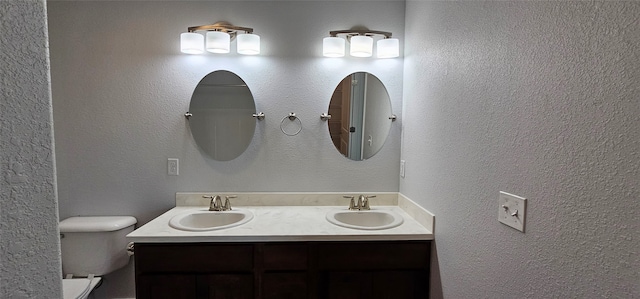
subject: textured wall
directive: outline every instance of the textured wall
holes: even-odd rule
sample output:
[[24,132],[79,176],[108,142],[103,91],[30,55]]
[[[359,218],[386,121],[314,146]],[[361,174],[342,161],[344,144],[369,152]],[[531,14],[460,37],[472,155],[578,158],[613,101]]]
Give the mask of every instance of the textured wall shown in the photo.
[[[640,2],[438,2],[408,1],[407,5],[403,112],[405,128],[401,156],[407,161],[406,178],[400,180],[400,191],[436,215],[437,257],[434,298],[640,298],[640,101],[639,96]],[[500,190],[528,197],[526,233],[521,233],[497,222],[497,197]]]
[[[351,58],[331,59],[321,57],[322,39],[331,31],[362,25],[374,30],[388,30],[403,41],[404,19],[404,1],[346,2],[284,1],[231,2],[209,1],[184,1],[179,3],[162,1],[94,1],[82,2],[54,1],[48,3],[53,99],[60,212],[61,218],[76,215],[134,215],[142,224],[174,206],[174,193],[181,191],[397,191],[400,150],[400,119],[392,125],[390,137],[382,150],[370,160],[362,162],[351,161],[341,156],[331,142],[326,122],[320,120],[320,114],[326,112],[334,89],[344,76],[357,71],[368,71],[377,76],[388,88],[394,113],[401,117],[403,59],[380,60]],[[187,111],[191,95],[197,83],[209,72],[222,69],[232,71],[242,77],[251,89],[259,111],[265,112],[266,120],[258,122],[253,140],[246,152],[236,159],[228,162],[213,161],[199,153],[183,114]],[[189,27],[223,20],[241,26],[253,27],[262,40],[262,54],[253,58],[235,54],[192,56],[179,53],[179,34]],[[290,112],[295,112],[303,122],[303,131],[295,137],[284,136],[279,127],[280,121]],[[131,288],[120,287],[130,281],[130,268],[111,276],[109,283],[125,291],[110,296],[131,296]],[[168,157],[180,158],[180,176],[166,176]]]
[[0,175],[0,249],[0,298],[61,298],[61,283],[58,230],[58,220],[53,145],[46,14],[44,1],[0,1]]
[[[394,123],[387,144],[379,154],[366,162],[354,162],[340,156],[330,139],[326,122],[320,120],[320,113],[326,112],[333,91],[343,77],[355,71],[368,71],[379,77],[388,88],[393,104],[393,109],[400,117],[402,92],[402,59],[379,60],[350,58],[330,59],[321,57],[322,39],[330,31],[359,25],[388,30],[403,39],[404,2],[372,2],[365,6],[355,2],[204,2],[113,2],[87,2],[49,1],[49,23],[52,71],[52,82],[61,219],[73,215],[102,214],[131,214],[146,222],[174,205],[174,193],[178,191],[397,191],[400,149],[400,122]],[[216,162],[199,153],[184,117],[193,90],[200,79],[210,72],[219,69],[231,70],[244,79],[254,94],[258,110],[266,113],[266,120],[257,123],[254,139],[245,153],[233,161]],[[191,56],[179,53],[179,34],[189,26],[212,23],[223,19],[239,26],[251,26],[262,39],[262,56],[250,57],[235,54]],[[290,112],[295,112],[303,122],[303,131],[295,137],[285,136],[279,129],[280,120]],[[167,157],[180,158],[180,176],[167,176]]]

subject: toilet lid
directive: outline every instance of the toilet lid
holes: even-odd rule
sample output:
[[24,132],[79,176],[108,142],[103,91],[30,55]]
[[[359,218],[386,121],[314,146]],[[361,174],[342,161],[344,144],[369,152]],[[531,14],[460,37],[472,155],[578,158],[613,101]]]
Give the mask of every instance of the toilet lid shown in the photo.
[[79,278],[77,279],[63,279],[63,295],[64,299],[73,299],[86,298],[91,290],[91,280],[84,278]]

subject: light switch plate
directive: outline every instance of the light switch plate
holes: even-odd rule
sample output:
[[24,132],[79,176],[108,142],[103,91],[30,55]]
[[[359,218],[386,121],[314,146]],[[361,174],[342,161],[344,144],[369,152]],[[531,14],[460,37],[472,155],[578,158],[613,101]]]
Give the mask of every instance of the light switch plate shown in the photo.
[[401,160],[400,163],[400,175],[403,179],[405,176],[405,164],[406,166],[405,160]]
[[498,203],[499,212],[498,219],[500,222],[524,233],[525,224],[526,208],[526,198],[500,191]]

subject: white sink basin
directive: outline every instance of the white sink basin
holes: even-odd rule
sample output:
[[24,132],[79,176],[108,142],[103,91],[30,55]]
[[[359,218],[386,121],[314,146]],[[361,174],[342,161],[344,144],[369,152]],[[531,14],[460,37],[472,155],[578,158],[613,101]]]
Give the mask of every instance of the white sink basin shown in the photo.
[[354,229],[367,230],[379,230],[392,228],[401,225],[404,221],[402,217],[396,213],[391,211],[383,210],[353,211],[349,210],[335,210],[326,214],[326,219],[331,223],[340,226]]
[[176,229],[188,231],[207,231],[225,229],[241,225],[250,221],[253,217],[253,213],[247,210],[242,210],[234,209],[230,211],[208,211],[208,209],[202,209],[204,210],[191,211],[179,214],[170,219],[169,224],[172,227]]

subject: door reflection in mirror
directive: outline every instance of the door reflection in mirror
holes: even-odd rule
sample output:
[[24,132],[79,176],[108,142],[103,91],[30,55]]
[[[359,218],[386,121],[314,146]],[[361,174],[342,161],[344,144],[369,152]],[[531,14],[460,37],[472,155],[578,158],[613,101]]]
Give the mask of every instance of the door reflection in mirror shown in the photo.
[[328,122],[329,131],[333,144],[342,155],[352,160],[360,161],[371,158],[382,148],[389,133],[392,121],[388,118],[392,115],[390,99],[387,91],[382,82],[374,75],[364,72],[357,72],[349,75],[340,82],[334,91],[329,106],[329,114],[333,116]]

